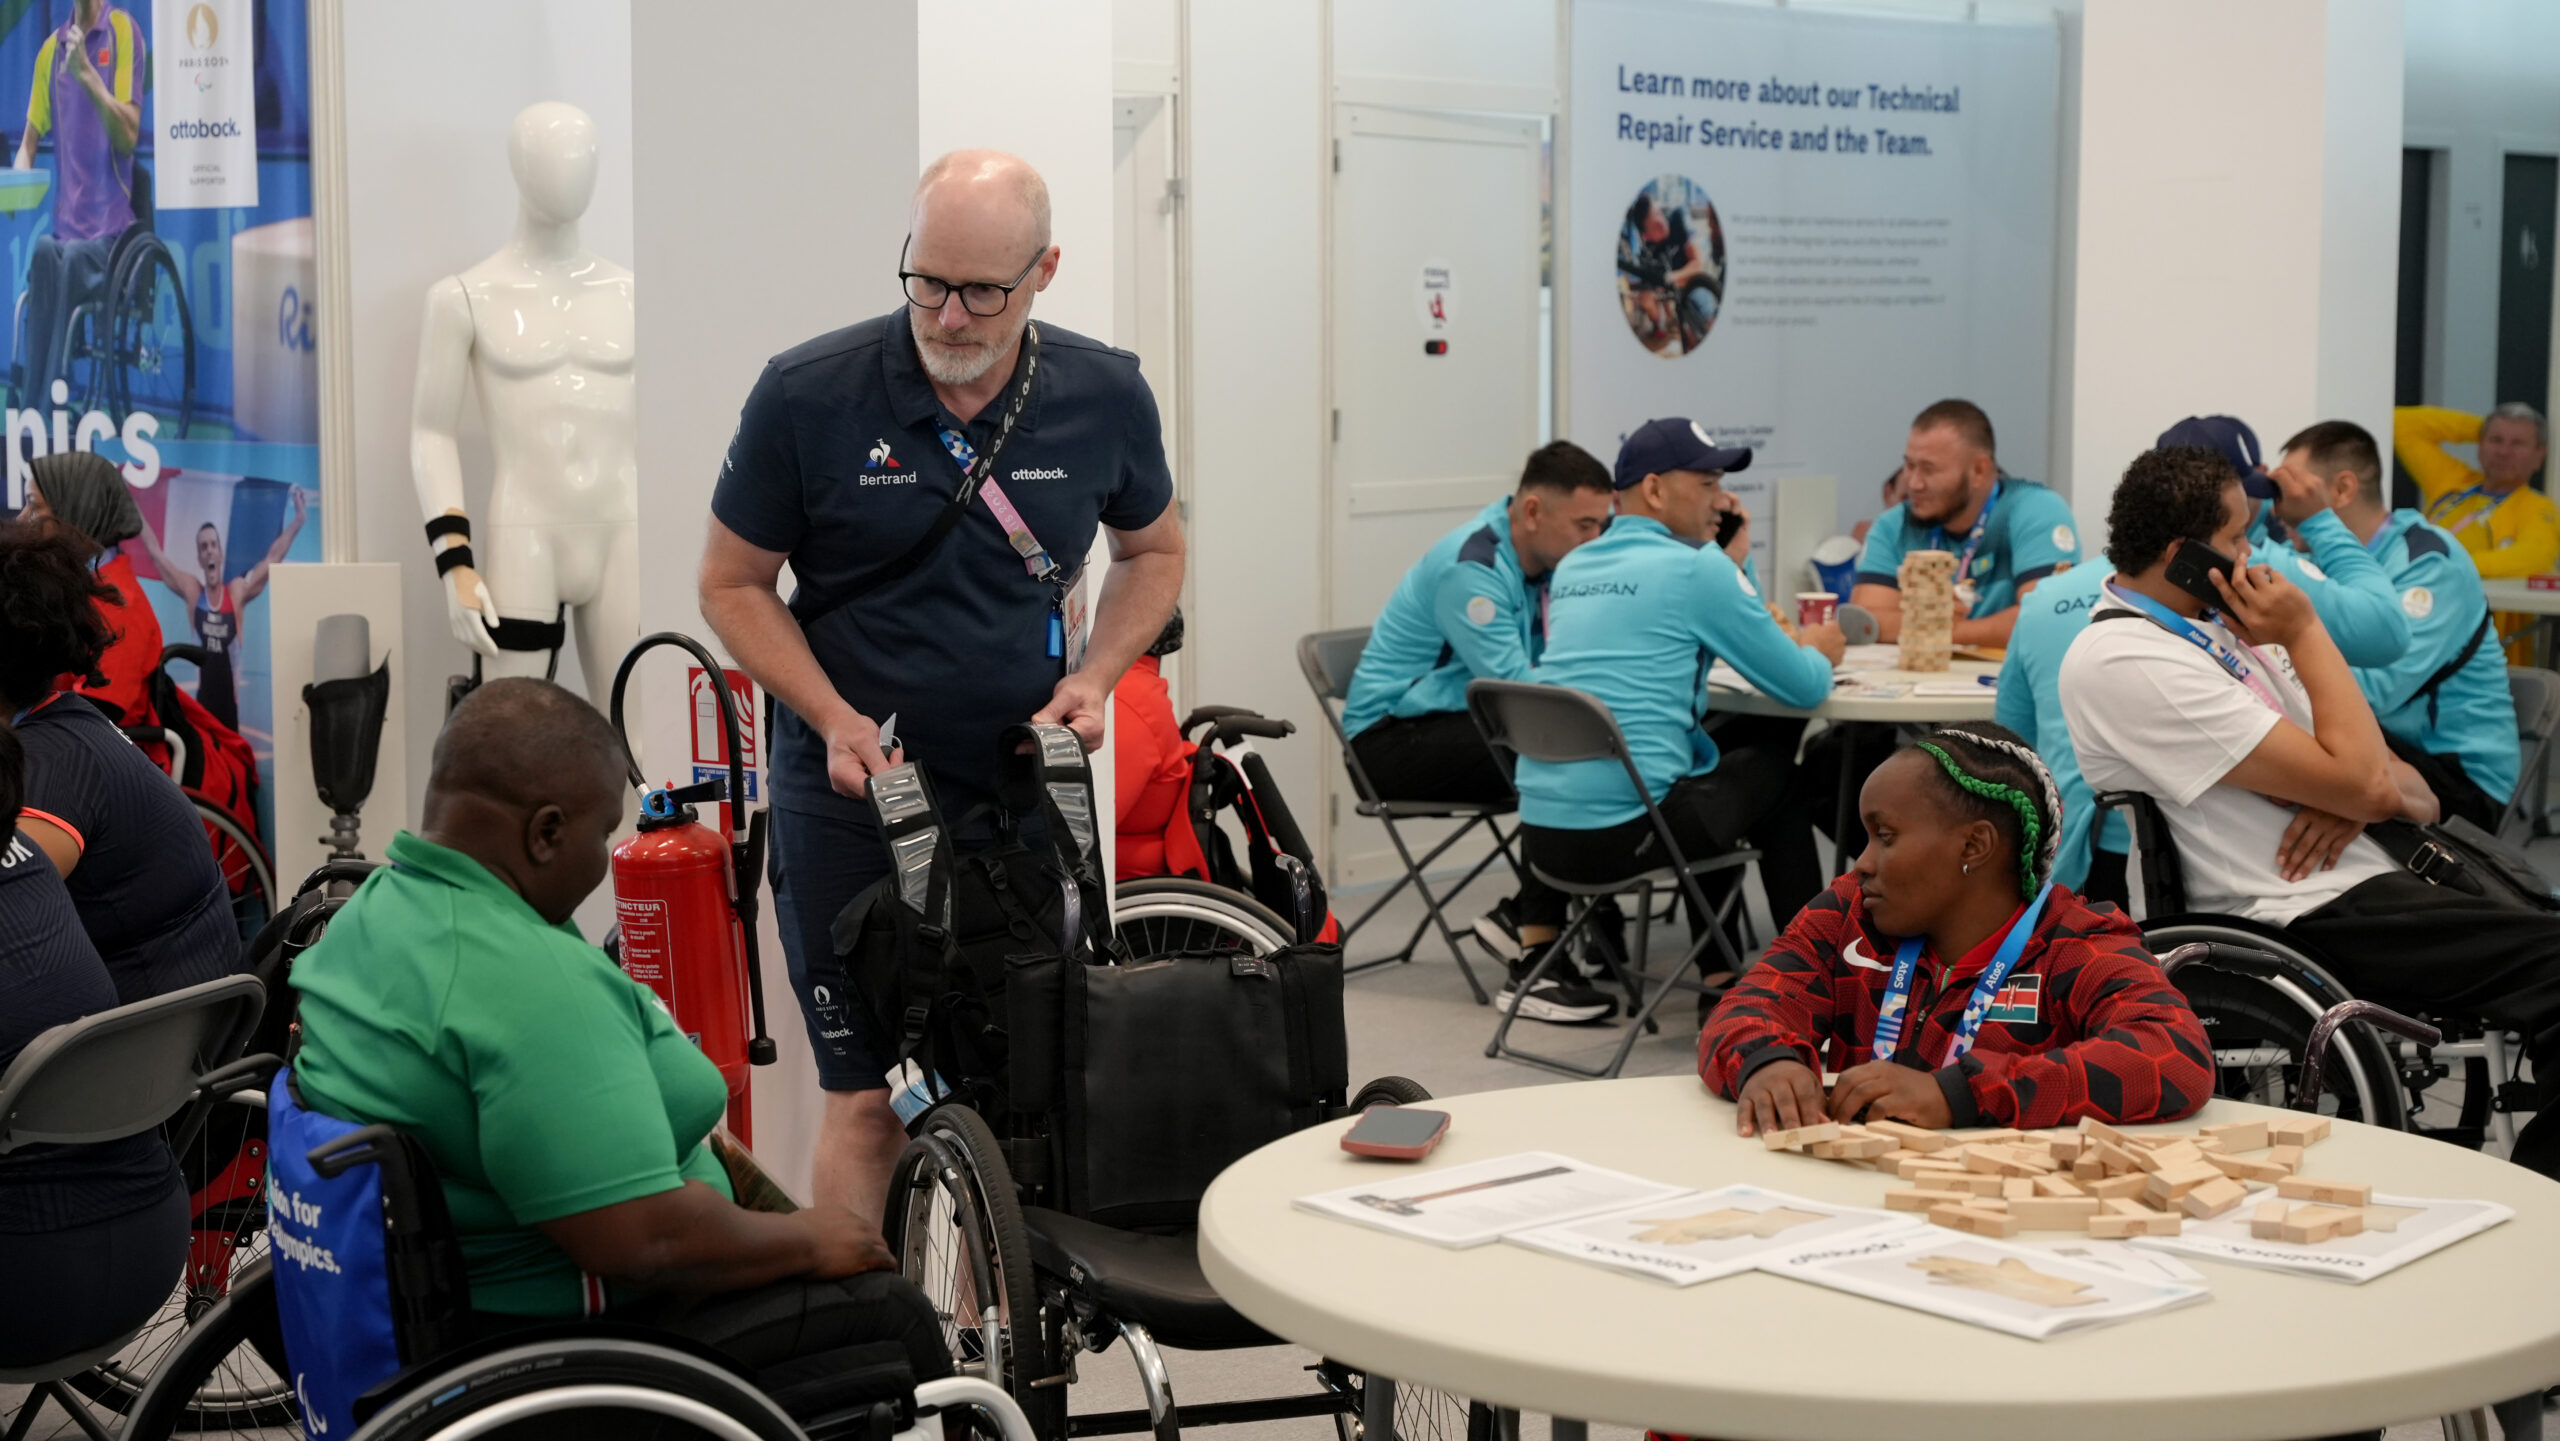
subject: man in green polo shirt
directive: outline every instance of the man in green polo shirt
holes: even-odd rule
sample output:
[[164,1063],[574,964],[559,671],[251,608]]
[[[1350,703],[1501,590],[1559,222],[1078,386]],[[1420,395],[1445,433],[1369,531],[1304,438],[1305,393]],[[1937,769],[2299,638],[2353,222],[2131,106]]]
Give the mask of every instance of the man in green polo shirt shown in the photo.
[[870,1341],[904,1342],[920,1379],[949,1372],[936,1318],[868,1224],[839,1206],[779,1215],[742,1209],[705,1137],[721,1116],[727,1093],[716,1067],[677,1030],[653,996],[580,938],[568,916],[605,875],[625,796],[620,741],[593,707],[550,682],[509,678],[484,685],[456,708],[435,749],[420,834],[404,833],[294,971],[304,1043],[293,1064],[308,1105],[345,1120],[388,1124],[420,1140],[436,1164],[468,1264],[473,1310],[488,1321],[601,1314],[685,1332],[756,1368]]

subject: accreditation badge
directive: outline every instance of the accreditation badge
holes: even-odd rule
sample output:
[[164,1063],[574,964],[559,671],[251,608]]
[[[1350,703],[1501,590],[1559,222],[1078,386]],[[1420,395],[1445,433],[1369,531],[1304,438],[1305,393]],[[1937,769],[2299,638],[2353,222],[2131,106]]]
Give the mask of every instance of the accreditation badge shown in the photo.
[[1075,579],[1066,589],[1059,601],[1064,632],[1065,669],[1070,674],[1081,668],[1089,637],[1089,582],[1090,566],[1079,569]]

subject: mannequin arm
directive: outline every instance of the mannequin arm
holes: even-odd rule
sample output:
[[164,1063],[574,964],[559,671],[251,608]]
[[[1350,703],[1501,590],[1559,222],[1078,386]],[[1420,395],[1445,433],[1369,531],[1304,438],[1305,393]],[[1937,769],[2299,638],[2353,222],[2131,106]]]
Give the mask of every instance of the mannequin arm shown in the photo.
[[[473,327],[468,301],[458,278],[438,281],[427,294],[413,400],[411,455],[413,478],[424,517],[466,517],[458,441],[460,411],[468,383]],[[442,576],[450,623],[458,640],[492,658],[498,653],[487,628],[496,615],[484,583],[471,566],[458,566]],[[443,551],[465,543],[459,536],[444,536],[430,542],[432,550]]]

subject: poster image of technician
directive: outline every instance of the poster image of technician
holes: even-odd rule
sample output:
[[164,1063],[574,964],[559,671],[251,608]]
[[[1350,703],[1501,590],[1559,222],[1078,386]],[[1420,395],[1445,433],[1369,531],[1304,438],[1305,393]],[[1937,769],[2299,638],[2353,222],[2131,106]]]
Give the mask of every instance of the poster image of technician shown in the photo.
[[1640,344],[1657,356],[1674,357],[1693,353],[1715,326],[1726,284],[1726,252],[1721,220],[1705,189],[1687,177],[1668,173],[1645,183],[1626,208],[1616,241],[1617,289],[1626,322]]

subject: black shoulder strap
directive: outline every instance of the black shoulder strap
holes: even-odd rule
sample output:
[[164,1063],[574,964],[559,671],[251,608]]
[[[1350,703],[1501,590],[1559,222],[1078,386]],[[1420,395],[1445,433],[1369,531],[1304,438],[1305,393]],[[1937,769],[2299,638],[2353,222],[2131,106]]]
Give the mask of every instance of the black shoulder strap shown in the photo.
[[2092,615],[2089,623],[2093,624],[2106,621],[2129,620],[2148,620],[2148,617],[2137,611],[2129,610],[2102,611]]
[[2438,693],[2443,685],[2470,662],[2492,629],[2493,615],[2486,607],[2466,644],[2457,655],[2435,671],[2414,693],[2412,699],[2423,698],[2428,701],[2430,724],[2435,721],[2438,702]]
[[1024,331],[1022,381],[1000,419],[996,433],[964,476],[961,484],[924,533],[903,552],[867,574],[833,587],[819,587],[804,583],[795,592],[787,607],[804,630],[860,597],[894,583],[913,573],[940,548],[975,500],[1012,437],[1038,379],[1041,343],[1037,324],[1027,324]]
[[1050,842],[1078,896],[1078,928],[1096,945],[1106,942],[1109,934],[1091,762],[1072,728],[1055,723],[1030,723],[1009,727],[999,736],[999,801],[1004,810],[1016,816],[1040,812],[1046,819]]

